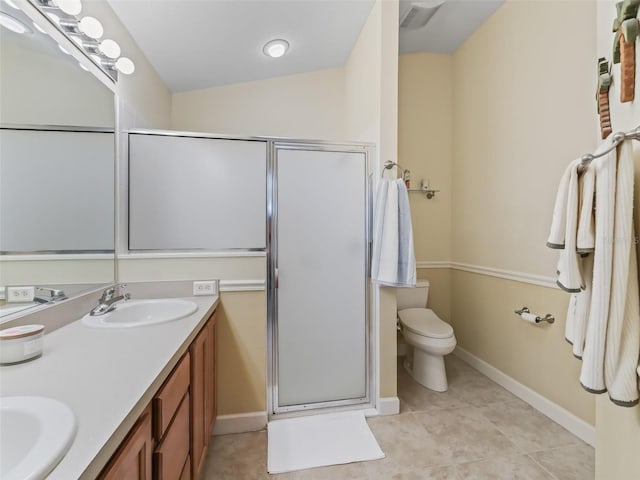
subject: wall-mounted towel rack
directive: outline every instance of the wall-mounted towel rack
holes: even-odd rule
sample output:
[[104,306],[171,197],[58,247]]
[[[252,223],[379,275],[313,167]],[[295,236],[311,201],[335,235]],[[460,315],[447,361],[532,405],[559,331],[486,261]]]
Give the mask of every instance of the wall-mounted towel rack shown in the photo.
[[617,132],[613,134],[612,141],[612,145],[607,149],[597,154],[586,154],[581,157],[581,166],[585,167],[592,161],[597,158],[601,157],[609,153],[624,141],[629,139],[634,140],[640,141],[640,126],[634,129],[627,132]]
[[[397,178],[403,178],[408,186],[409,184],[408,175],[405,179],[405,175],[409,174],[409,170],[402,168],[398,163],[388,160],[383,164],[383,169],[381,173],[381,178],[385,177],[384,176],[384,172],[393,168],[393,167],[397,167]],[[422,180],[420,189],[415,189],[407,188],[408,192],[419,192],[425,194],[427,199],[432,199],[439,190],[429,188],[428,181],[426,184],[424,179]]]
[[403,168],[397,163],[390,160],[386,160],[383,166],[383,169],[381,173],[381,179],[384,175],[385,170],[390,170],[394,167],[397,167],[398,178],[401,178],[405,170],[404,168]]

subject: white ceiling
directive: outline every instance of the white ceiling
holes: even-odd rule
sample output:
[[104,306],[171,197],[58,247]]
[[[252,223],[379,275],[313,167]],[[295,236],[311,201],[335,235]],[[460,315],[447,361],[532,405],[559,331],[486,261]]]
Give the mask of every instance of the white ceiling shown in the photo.
[[[344,66],[373,5],[374,0],[107,0],[170,90],[174,93]],[[425,27],[417,30],[400,30],[400,53],[429,51],[437,53],[451,53],[499,7],[503,0],[448,0],[436,13]],[[279,59],[268,58],[262,52],[263,44],[274,38],[285,38],[291,45],[289,52]],[[410,0],[401,0],[400,15],[410,6]]]

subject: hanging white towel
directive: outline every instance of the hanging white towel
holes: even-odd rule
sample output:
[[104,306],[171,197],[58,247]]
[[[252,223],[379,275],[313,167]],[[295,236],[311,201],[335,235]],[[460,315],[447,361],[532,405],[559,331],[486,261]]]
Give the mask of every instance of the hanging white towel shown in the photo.
[[619,148],[616,182],[615,201],[614,230],[610,240],[613,246],[611,293],[607,326],[604,362],[605,384],[611,399],[614,403],[626,406],[632,406],[638,403],[639,396],[636,372],[640,350],[640,313],[636,256],[635,236],[633,222],[633,197],[634,171],[631,145],[623,141]]
[[569,180],[566,191],[567,198],[565,203],[566,208],[565,212],[564,247],[560,253],[557,270],[558,274],[557,284],[564,290],[570,292],[579,292],[585,287],[581,277],[579,255],[576,248],[578,221],[579,214],[578,209],[580,203],[579,194],[580,191],[578,177],[578,171],[581,161],[578,159],[571,163],[569,167]]
[[[595,220],[595,242],[593,280],[591,300],[580,379],[582,386],[588,391],[594,393],[602,393],[606,391],[604,379],[604,356],[611,289],[613,242],[615,204],[616,164],[617,156],[615,148],[610,153],[592,161],[591,166],[595,174],[596,207]],[[602,148],[608,148],[611,144],[610,137]]]
[[593,268],[593,254],[589,254],[581,257],[581,266],[582,276],[585,286],[583,290],[577,293],[573,293],[570,299],[565,327],[565,338],[572,346],[572,351],[574,356],[581,359],[583,354],[587,329],[591,299]]
[[[579,381],[585,389],[594,393],[608,392],[611,400],[618,405],[633,406],[639,403],[638,376],[638,363],[640,356],[640,296],[638,290],[638,274],[633,214],[634,167],[631,144],[623,142],[618,148],[603,156],[592,161],[590,165],[579,177],[579,211],[575,241],[572,233],[574,204],[574,162],[569,166],[560,183],[548,245],[553,248],[561,248],[559,266],[559,280],[570,282],[574,274],[571,270],[572,254],[579,252],[583,255],[578,262],[584,290],[572,294],[568,309],[565,337],[573,346],[574,355],[583,359]],[[601,145],[596,154],[608,149],[613,145],[610,137]],[[564,233],[564,240],[560,240],[560,232]]]
[[394,180],[382,179],[378,187],[373,228],[372,277],[373,281],[379,284],[400,287],[410,287],[415,286],[416,276],[416,268],[411,219],[407,189],[402,179]]
[[550,232],[547,242],[547,247],[555,249],[563,249],[565,242],[566,214],[567,202],[570,176],[573,168],[573,161],[564,172],[559,185],[554,206]]
[[591,299],[591,295],[593,272],[593,251],[595,243],[595,225],[593,207],[593,200],[595,185],[595,177],[592,165],[582,167],[582,172],[579,178],[580,189],[579,214],[576,244],[576,250],[581,256],[579,263],[583,286],[581,291],[573,293],[570,299],[565,327],[565,338],[572,346],[573,354],[578,358],[582,358],[587,329]]

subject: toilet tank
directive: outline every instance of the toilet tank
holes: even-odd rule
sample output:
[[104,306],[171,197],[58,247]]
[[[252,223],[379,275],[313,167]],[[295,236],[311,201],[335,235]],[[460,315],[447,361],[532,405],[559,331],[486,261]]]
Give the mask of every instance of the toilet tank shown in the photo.
[[414,288],[396,288],[397,296],[397,310],[401,310],[409,308],[426,308],[428,299],[429,287],[429,282],[426,280],[418,280]]

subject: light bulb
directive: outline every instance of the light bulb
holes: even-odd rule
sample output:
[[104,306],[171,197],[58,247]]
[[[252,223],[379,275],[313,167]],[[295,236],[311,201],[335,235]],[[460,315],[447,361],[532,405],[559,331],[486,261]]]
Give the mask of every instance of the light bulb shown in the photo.
[[78,15],[82,9],[82,5],[80,0],[56,0],[57,6],[65,13],[69,15]]
[[106,39],[101,42],[99,46],[99,50],[105,55],[110,58],[114,59],[120,56],[121,50],[119,45],[113,40],[109,39]]
[[115,66],[118,71],[126,75],[132,74],[135,70],[135,65],[132,60],[126,57],[121,57],[115,62]]
[[268,56],[274,58],[278,58],[284,55],[287,51],[289,47],[289,43],[285,40],[281,39],[276,39],[268,42],[264,45],[263,49],[263,53]]
[[101,38],[104,32],[103,26],[96,18],[87,16],[81,19],[78,26],[79,30],[90,38],[97,39]]

